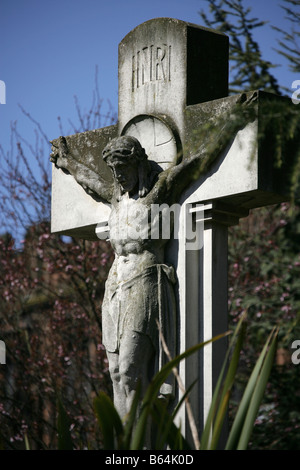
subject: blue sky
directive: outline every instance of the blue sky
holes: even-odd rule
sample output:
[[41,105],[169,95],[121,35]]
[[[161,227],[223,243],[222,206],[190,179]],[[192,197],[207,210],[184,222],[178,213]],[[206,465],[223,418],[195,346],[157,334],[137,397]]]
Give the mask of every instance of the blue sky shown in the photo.
[[[156,17],[171,17],[198,24],[203,24],[197,11],[208,8],[205,0],[152,0],[148,1],[124,0],[54,0],[50,1],[34,0],[1,0],[0,13],[0,79],[6,83],[6,104],[0,104],[0,143],[6,150],[9,146],[10,122],[16,121],[21,135],[30,141],[34,138],[32,126],[19,108],[19,104],[39,122],[50,140],[59,135],[57,117],[61,116],[66,135],[72,131],[67,119],[76,120],[76,113],[74,103],[74,94],[78,97],[82,109],[88,109],[91,103],[95,79],[95,71],[98,66],[98,79],[100,94],[104,101],[108,100],[117,111],[118,91],[117,75],[118,67],[118,45],[125,35],[140,23]],[[282,58],[274,53],[276,35],[268,25],[256,36],[263,50],[264,58],[282,65],[274,73],[282,85],[290,87],[293,80],[300,78],[288,73],[287,65],[282,62]],[[277,0],[247,0],[256,16],[280,27],[285,27],[284,16]]]

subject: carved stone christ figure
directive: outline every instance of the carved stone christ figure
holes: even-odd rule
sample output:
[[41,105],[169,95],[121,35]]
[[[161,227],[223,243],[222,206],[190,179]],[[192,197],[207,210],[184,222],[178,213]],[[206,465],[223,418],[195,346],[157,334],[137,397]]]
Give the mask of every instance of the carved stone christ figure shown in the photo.
[[[65,169],[90,193],[96,194],[111,204],[111,211],[109,221],[110,241],[115,253],[115,259],[106,282],[102,313],[103,343],[106,348],[111,378],[113,383],[114,403],[121,416],[125,416],[129,409],[139,380],[144,393],[154,373],[158,371],[164,361],[164,354],[160,345],[157,320],[172,356],[175,354],[175,336],[176,326],[174,292],[175,275],[173,267],[164,263],[164,247],[168,240],[161,237],[152,238],[149,234],[151,227],[151,206],[164,203],[170,206],[178,201],[183,191],[219,154],[229,140],[228,137],[215,143],[213,153],[208,154],[203,144],[198,150],[196,155],[184,159],[179,163],[163,171],[153,162],[148,160],[146,153],[136,138],[128,136],[121,136],[110,141],[103,152],[103,158],[113,173],[113,184],[106,182],[101,176],[74,158],[68,151],[65,138],[61,137],[59,147],[52,147],[51,161],[58,167]],[[171,379],[161,386],[161,394],[169,397],[174,394],[173,383]],[[135,227],[134,236],[129,235],[131,226]]]
[[[171,354],[175,355],[175,336],[176,324],[173,285],[175,281],[174,269],[164,263],[164,246],[168,240],[161,238],[151,239],[151,219],[150,214],[152,205],[165,203],[171,206],[178,199],[186,185],[191,181],[193,174],[194,159],[184,161],[180,164],[163,171],[153,162],[149,161],[147,156],[136,137],[123,136],[111,140],[103,152],[103,158],[112,171],[114,184],[110,184],[83,164],[76,161],[68,151],[65,139],[61,136],[59,147],[52,147],[51,161],[58,167],[68,170],[85,189],[96,194],[110,203],[112,208],[109,220],[110,241],[115,253],[115,259],[106,282],[102,311],[103,344],[106,348],[110,373],[113,385],[114,404],[122,417],[128,412],[139,380],[144,393],[153,375],[162,366],[164,354],[160,346],[157,320]],[[174,394],[172,379],[161,387],[161,394],[167,396]],[[131,239],[129,227],[134,224],[134,235]],[[135,235],[140,228],[141,238]],[[145,220],[145,214],[150,216]]]

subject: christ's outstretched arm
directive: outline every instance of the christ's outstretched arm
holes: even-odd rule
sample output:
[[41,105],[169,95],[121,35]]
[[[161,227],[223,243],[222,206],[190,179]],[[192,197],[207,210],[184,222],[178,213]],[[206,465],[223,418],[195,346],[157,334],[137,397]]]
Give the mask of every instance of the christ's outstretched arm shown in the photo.
[[201,175],[207,172],[209,168],[222,152],[226,150],[236,136],[237,132],[246,126],[247,124],[255,119],[256,115],[255,107],[253,105],[257,99],[257,94],[254,92],[247,101],[244,99],[245,95],[241,95],[234,109],[226,116],[216,120],[212,125],[213,132],[208,132],[207,137],[203,139],[198,148],[192,155],[183,159],[182,162],[164,171],[160,176],[161,192],[165,191],[168,196],[168,202],[172,203],[177,201],[185,189],[194,181],[198,179]]
[[107,182],[97,173],[83,163],[78,161],[69,151],[65,137],[60,136],[57,144],[52,143],[52,152],[50,156],[50,161],[56,165],[56,167],[67,170],[84,189],[88,192],[96,195],[109,202],[111,201],[113,193],[113,184]]

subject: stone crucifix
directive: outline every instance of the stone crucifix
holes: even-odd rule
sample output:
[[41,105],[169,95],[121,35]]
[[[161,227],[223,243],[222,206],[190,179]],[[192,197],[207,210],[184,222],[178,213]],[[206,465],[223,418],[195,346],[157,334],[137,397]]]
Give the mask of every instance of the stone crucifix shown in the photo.
[[[172,356],[227,329],[227,228],[249,214],[249,209],[286,200],[281,188],[276,185],[276,176],[272,167],[272,155],[263,155],[258,137],[259,129],[258,111],[261,102],[269,96],[258,91],[228,98],[228,37],[214,31],[170,18],[158,18],[140,25],[125,37],[119,46],[119,103],[118,124],[104,128],[53,140],[52,232],[90,239],[109,238],[115,253],[115,259],[107,279],[102,310],[103,342],[107,351],[116,407],[123,417],[128,412],[139,379],[144,392],[152,377],[166,359],[160,343],[157,320]],[[203,426],[226,346],[224,341],[181,363],[179,372],[186,387],[198,377],[198,383],[190,396],[199,430]],[[172,377],[161,388],[161,396],[169,399],[177,396]],[[201,132],[208,122],[215,124],[214,136]],[[239,110],[255,106],[256,115],[246,112],[244,120]],[[183,430],[189,435],[184,412],[180,417]],[[167,225],[171,236],[161,236]],[[236,109],[240,119],[234,119]]]

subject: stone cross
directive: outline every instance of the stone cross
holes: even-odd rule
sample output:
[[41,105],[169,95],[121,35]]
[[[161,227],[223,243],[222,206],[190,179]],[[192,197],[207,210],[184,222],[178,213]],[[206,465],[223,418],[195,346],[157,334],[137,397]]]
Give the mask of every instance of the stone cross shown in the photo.
[[[78,162],[82,162],[104,180],[112,184],[112,176],[102,157],[103,150],[112,139],[118,136],[132,136],[138,139],[149,158],[165,171],[193,155],[193,141],[199,146],[197,131],[218,116],[231,110],[238,100],[236,96],[228,96],[228,38],[224,35],[206,28],[169,18],[158,18],[139,25],[122,40],[119,46],[119,104],[117,125],[65,137],[68,150]],[[256,118],[240,129],[226,148],[204,173],[183,191],[179,200],[180,212],[175,235],[165,247],[165,261],[175,268],[177,276],[176,291],[177,317],[176,321],[177,339],[177,353],[227,330],[227,228],[238,223],[240,218],[248,215],[250,209],[287,200],[273,165],[273,154],[265,151],[259,138],[260,120]],[[71,175],[53,165],[52,206],[51,228],[53,232],[93,240],[109,237],[108,220],[111,210],[110,204],[90,195]],[[189,396],[199,430],[203,427],[226,348],[226,341],[220,341],[180,364],[180,374],[186,389],[195,379],[199,379]],[[255,96],[258,116],[261,104],[270,96],[258,91]],[[188,437],[189,431],[185,413],[181,413],[182,428]],[[251,99],[255,94],[249,92],[243,99]],[[54,148],[58,146],[58,140],[53,140]]]

